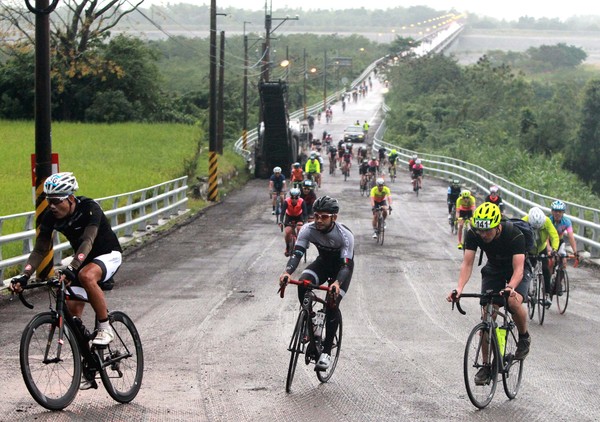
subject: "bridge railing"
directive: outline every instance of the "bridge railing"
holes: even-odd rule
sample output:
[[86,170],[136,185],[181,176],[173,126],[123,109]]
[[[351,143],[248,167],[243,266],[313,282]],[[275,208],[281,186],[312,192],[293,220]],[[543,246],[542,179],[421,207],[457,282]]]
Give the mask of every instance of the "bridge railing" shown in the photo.
[[[401,157],[400,161],[407,163],[414,154],[418,154],[424,165],[426,175],[446,180],[459,179],[464,187],[483,196],[489,194],[489,187],[493,185],[499,186],[505,207],[514,217],[520,217],[526,214],[531,207],[538,205],[547,215],[550,211],[550,205],[556,198],[540,194],[517,185],[502,177],[496,175],[479,166],[457,159],[439,155],[422,153],[397,146],[384,141],[385,127],[385,119],[375,133],[373,147],[375,151],[384,146],[388,152],[392,149],[396,149]],[[573,224],[578,247],[583,244],[594,259],[600,255],[600,210],[563,200],[567,206],[567,213]]]
[[[144,233],[165,222],[169,219],[187,212],[187,176],[179,178],[142,189],[122,194],[96,199],[101,206],[111,223],[112,228],[119,238],[121,244],[126,244],[136,238],[136,233]],[[24,264],[33,249],[35,238],[35,211],[5,216],[0,216],[0,289],[6,268]],[[58,235],[54,237],[54,264],[58,265],[70,249],[69,243],[61,241]],[[19,255],[6,257],[6,246],[12,244],[19,244]],[[22,228],[22,231],[4,234],[7,225],[14,226],[15,224]]]

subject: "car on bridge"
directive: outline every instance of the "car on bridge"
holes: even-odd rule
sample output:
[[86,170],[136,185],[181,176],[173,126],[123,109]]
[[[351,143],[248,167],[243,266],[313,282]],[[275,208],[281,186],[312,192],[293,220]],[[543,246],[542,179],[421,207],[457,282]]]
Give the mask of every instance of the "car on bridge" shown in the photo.
[[353,126],[349,126],[344,130],[343,137],[344,142],[363,142],[364,140],[364,135],[362,127],[354,125]]

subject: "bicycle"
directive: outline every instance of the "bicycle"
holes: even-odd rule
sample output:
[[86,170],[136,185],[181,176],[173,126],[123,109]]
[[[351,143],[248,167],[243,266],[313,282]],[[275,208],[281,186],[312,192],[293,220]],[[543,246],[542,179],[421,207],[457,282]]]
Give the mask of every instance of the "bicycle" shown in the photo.
[[360,182],[360,188],[361,196],[364,196],[369,194],[368,187],[367,177],[361,177]]
[[[514,358],[517,348],[518,332],[507,305],[507,292],[499,293],[489,290],[482,294],[468,293],[456,298],[456,289],[452,296],[452,310],[456,306],[459,312],[465,316],[466,312],[460,307],[460,298],[484,298],[486,303],[481,322],[474,327],[467,338],[463,362],[463,370],[465,385],[470,400],[478,409],[483,409],[490,403],[494,396],[498,380],[498,374],[501,374],[505,393],[510,400],[515,398],[521,385],[523,369],[523,361]],[[504,312],[492,304],[492,298],[502,297],[504,302]],[[502,316],[502,325],[498,325],[495,319],[497,315]]]
[[[376,231],[377,235],[376,242],[378,244],[383,245],[384,241],[385,233],[385,220],[383,216],[383,211],[384,211],[382,207],[376,205],[374,210],[377,214],[377,222]],[[389,208],[389,212],[391,213],[391,208]]]
[[419,195],[419,190],[421,189],[421,185],[418,177],[416,177],[412,179],[413,190],[418,198]]
[[[297,227],[298,223],[297,222],[293,222],[288,225],[290,226],[292,231],[291,234],[291,241],[289,247],[290,248],[286,250],[290,256],[294,250],[296,244],[297,238]],[[304,256],[304,261],[306,264],[307,260],[307,254],[305,251]],[[283,223],[280,223],[280,228],[283,233],[284,227]],[[303,224],[300,224],[301,228]]]
[[452,208],[448,221],[449,221],[450,229],[452,235],[456,235],[458,230],[456,215],[456,205],[453,205]]
[[281,192],[273,192],[273,195],[278,195],[276,196],[275,211],[275,222],[278,223],[279,221],[279,217],[281,213],[282,207],[282,201],[281,196],[286,194],[283,191]]
[[[95,336],[96,332],[89,333],[79,318],[71,316],[65,301],[70,300],[88,302],[87,295],[75,293],[72,288],[58,278],[54,277],[41,282],[27,284],[23,289],[48,288],[50,300],[50,310],[35,315],[27,325],[21,337],[19,354],[21,371],[26,387],[37,403],[49,410],[62,410],[72,403],[78,393],[82,376],[92,382],[92,387],[97,388],[96,378],[98,373],[107,392],[118,403],[129,403],[135,398],[141,388],[144,365],[142,343],[134,323],[124,312],[118,311],[109,312],[109,321],[115,335],[114,340],[106,346],[98,346],[90,343]],[[26,300],[21,292],[18,297],[27,308],[33,309],[33,305]],[[104,291],[112,289],[112,283],[106,282],[101,285]]]
[[335,176],[335,172],[337,164],[337,161],[335,156],[331,156],[330,154],[329,161],[329,174],[333,176]]
[[[552,293],[556,298],[557,307],[561,315],[564,314],[567,308],[569,299],[569,279],[566,267],[562,263],[562,259],[565,257],[559,255],[554,258],[553,266],[552,287],[553,285]],[[575,259],[574,267],[577,267],[579,262],[576,255],[567,255],[566,259]]]
[[545,316],[546,304],[545,306],[546,293],[542,265],[542,259],[547,256],[544,254],[530,256],[530,258],[534,258],[536,262],[532,269],[533,275],[529,285],[527,306],[528,308],[528,313],[530,320],[534,317],[536,308],[537,306],[538,316],[538,321],[540,325],[543,325]]
[[[306,365],[317,362],[323,349],[322,341],[326,338],[327,326],[325,322],[325,314],[327,308],[337,313],[338,325],[334,337],[331,353],[332,360],[328,369],[324,371],[315,370],[318,379],[323,383],[329,381],[335,371],[341,350],[342,340],[342,315],[340,309],[336,306],[329,286],[312,284],[307,280],[296,280],[288,279],[286,284],[282,285],[278,291],[280,298],[284,297],[285,288],[287,284],[294,284],[307,289],[303,299],[288,349],[291,352],[286,382],[286,392],[290,393],[293,380],[299,356],[304,353]],[[328,292],[325,300],[319,297],[313,290],[320,290]],[[315,302],[323,305],[321,309],[314,311],[313,306]],[[333,282],[329,278],[326,283]]]
[[392,182],[395,182],[396,176],[396,165],[394,162],[389,168],[389,175]]
[[342,167],[342,172],[344,176],[344,181],[346,181],[350,175],[350,170],[349,163],[345,161],[344,160]]

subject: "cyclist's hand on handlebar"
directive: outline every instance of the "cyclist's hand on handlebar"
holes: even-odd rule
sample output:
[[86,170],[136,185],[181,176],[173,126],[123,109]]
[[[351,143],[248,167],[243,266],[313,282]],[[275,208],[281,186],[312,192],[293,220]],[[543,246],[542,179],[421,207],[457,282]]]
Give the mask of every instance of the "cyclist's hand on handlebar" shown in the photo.
[[27,284],[29,278],[26,274],[22,274],[20,275],[12,278],[10,283],[8,287],[11,292],[19,294]]
[[340,285],[339,281],[336,280],[335,282],[330,285],[330,292],[332,296],[332,299],[335,301],[340,293]]
[[508,294],[508,297],[512,297],[516,296],[516,294],[515,290],[511,287],[507,285],[503,290],[498,293],[502,294],[506,294],[506,292],[510,292]]
[[280,288],[281,287],[287,285],[288,281],[291,277],[291,275],[286,272],[285,272],[280,276],[279,281]]
[[68,282],[72,282],[76,280],[77,278],[77,273],[75,269],[70,265],[69,265],[65,267],[59,270],[58,269],[59,274],[65,278]]
[[460,298],[461,290],[457,288],[456,288],[449,293],[446,299],[449,302],[455,302]]

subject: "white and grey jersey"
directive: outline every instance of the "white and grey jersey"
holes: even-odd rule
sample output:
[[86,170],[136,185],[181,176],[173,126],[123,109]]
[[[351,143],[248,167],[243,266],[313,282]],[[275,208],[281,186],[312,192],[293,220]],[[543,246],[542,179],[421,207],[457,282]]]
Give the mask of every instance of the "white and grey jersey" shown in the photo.
[[336,222],[331,230],[325,233],[318,230],[313,223],[305,224],[299,232],[294,252],[288,262],[286,269],[290,274],[295,270],[310,243],[315,245],[319,253],[319,258],[324,261],[329,263],[333,266],[339,267],[346,262],[351,262],[354,257],[354,237],[352,232],[344,225]]

